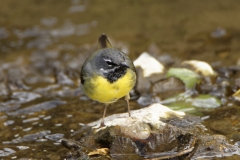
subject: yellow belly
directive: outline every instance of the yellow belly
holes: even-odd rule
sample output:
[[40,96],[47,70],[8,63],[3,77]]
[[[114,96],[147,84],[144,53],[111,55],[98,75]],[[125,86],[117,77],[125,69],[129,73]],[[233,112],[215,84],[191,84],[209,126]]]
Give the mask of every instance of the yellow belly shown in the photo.
[[121,98],[127,95],[131,90],[134,86],[136,81],[136,74],[132,71],[129,69],[127,69],[127,71],[125,75],[120,78],[115,82],[111,83],[105,78],[101,76],[97,76],[91,79],[84,84],[84,91],[87,96],[92,99],[103,103],[112,103]]

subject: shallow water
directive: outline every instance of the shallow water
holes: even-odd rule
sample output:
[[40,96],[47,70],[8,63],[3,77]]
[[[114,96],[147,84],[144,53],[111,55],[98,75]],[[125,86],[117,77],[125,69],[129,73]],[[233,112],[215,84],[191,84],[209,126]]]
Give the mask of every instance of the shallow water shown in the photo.
[[[58,159],[68,151],[61,145],[59,139],[70,136],[70,134],[79,129],[84,124],[98,119],[102,117],[103,106],[86,98],[79,87],[79,75],[81,66],[88,55],[96,51],[97,38],[104,32],[108,35],[113,45],[123,50],[134,60],[144,51],[150,52],[154,57],[168,65],[177,64],[186,59],[196,59],[208,62],[214,67],[237,65],[240,61],[239,33],[240,23],[238,19],[240,2],[236,0],[227,1],[221,0],[195,2],[187,0],[181,1],[106,1],[89,1],[85,0],[59,1],[18,1],[10,0],[1,2],[0,11],[0,96],[0,125],[1,129],[0,136],[0,157],[12,159],[28,158],[39,159]],[[120,100],[109,108],[107,114],[126,112],[127,108],[124,100]],[[134,99],[131,103],[131,109],[138,109],[142,107]],[[203,116],[209,113],[202,112]]]

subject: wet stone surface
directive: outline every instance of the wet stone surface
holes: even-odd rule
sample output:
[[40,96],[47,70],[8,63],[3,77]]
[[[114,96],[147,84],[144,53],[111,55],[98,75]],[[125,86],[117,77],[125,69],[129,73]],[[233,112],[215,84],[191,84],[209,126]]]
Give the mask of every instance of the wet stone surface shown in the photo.
[[[184,156],[184,157],[193,151],[195,144],[197,138],[190,133],[188,133],[181,129],[176,126],[158,121],[157,119],[165,118],[172,115],[172,117],[178,118],[183,115],[178,114],[159,104],[155,104],[147,108],[141,109],[143,110],[132,111],[132,116],[127,118],[126,114],[122,115],[118,115],[106,117],[105,121],[106,127],[97,129],[86,126],[78,132],[74,133],[74,140],[63,139],[62,144],[71,150],[73,150],[76,152],[69,153],[68,158],[79,158],[77,155],[81,155],[80,156],[80,159],[89,155],[90,154],[89,158],[91,159],[93,151],[102,148],[108,148],[110,153],[104,157],[110,156],[113,159],[150,159],[158,157],[163,159]],[[88,125],[98,127],[99,121],[95,122]],[[193,122],[196,124],[199,123],[199,119]],[[99,153],[94,156],[104,156]],[[84,149],[81,148],[88,148],[88,152]],[[73,157],[70,157],[71,153]],[[74,148],[79,148],[75,150]]]
[[[175,112],[164,106],[159,104],[154,104],[141,110],[132,111],[132,116],[127,118],[127,114],[122,114],[106,117],[105,121],[106,127],[99,128],[100,121],[93,122],[85,126],[80,130],[74,133],[70,139],[62,139],[62,145],[71,150],[65,158],[68,159],[85,159],[83,158],[92,159],[98,158],[111,159],[172,159],[187,159],[192,158],[194,159],[206,157],[230,156],[234,154],[239,154],[240,150],[237,145],[232,145],[227,141],[225,136],[219,135],[209,135],[210,131],[202,124],[202,120],[198,117],[186,115],[182,112]],[[102,149],[109,151],[107,152],[101,152]]]

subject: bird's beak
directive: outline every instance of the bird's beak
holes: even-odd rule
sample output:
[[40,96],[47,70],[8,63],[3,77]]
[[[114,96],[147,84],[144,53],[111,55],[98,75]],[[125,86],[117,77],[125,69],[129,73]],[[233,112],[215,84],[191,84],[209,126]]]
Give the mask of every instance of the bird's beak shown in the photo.
[[122,62],[120,65],[120,66],[128,68],[130,68],[127,64],[126,62]]

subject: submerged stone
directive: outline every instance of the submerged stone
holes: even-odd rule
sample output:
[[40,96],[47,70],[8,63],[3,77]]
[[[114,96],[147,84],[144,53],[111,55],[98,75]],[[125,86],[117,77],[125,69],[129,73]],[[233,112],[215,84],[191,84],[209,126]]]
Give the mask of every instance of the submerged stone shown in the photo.
[[1,76],[0,78],[0,101],[2,101],[6,100],[10,98],[12,94],[12,92],[9,86],[6,81],[7,80],[1,80]]
[[170,77],[168,78],[162,79],[153,83],[152,92],[153,93],[158,95],[161,99],[165,99],[177,95],[175,94],[181,93],[185,91],[185,86],[183,82],[179,79],[174,77]]

